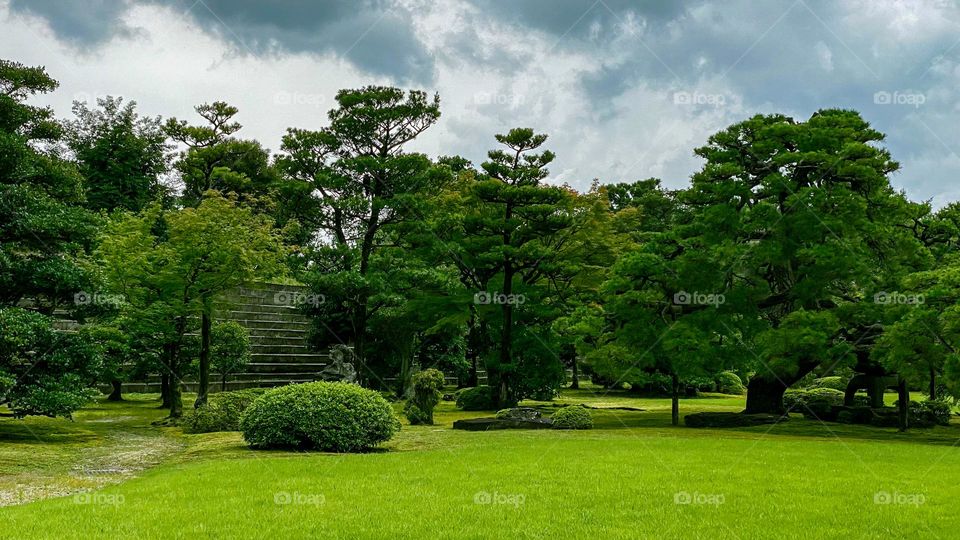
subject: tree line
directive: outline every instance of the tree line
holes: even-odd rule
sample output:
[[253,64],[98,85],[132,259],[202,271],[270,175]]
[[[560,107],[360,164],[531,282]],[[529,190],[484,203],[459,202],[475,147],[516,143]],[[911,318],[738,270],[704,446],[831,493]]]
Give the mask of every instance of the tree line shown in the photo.
[[[566,368],[608,386],[668,391],[676,400],[696,381],[730,370],[747,380],[747,412],[783,413],[783,392],[806,377],[853,371],[890,373],[934,398],[957,396],[960,311],[957,306],[960,207],[911,200],[889,182],[899,165],[882,145],[884,137],[855,111],[824,108],[803,121],[781,115],[756,115],[714,134],[694,152],[704,163],[683,189],[666,189],[659,179],[607,183],[595,179],[586,192],[549,182],[548,136],[525,127],[493,136],[487,158],[477,165],[460,156],[432,157],[408,150],[411,143],[441,119],[440,97],[380,85],[339,91],[325,127],[288,129],[275,153],[243,135],[235,107],[220,101],[197,106],[195,119],[155,118],[140,116],[134,102],[112,97],[74,105],[73,119],[56,119],[50,109],[29,105],[29,98],[58,86],[44,69],[2,60],[0,70],[0,400],[16,414],[68,415],[87,399],[94,384],[157,372],[164,382],[163,399],[173,418],[183,413],[179,381],[195,373],[200,382],[198,407],[208,396],[217,297],[233,287],[256,280],[287,279],[307,285],[322,301],[301,307],[315,323],[309,339],[317,348],[349,344],[361,385],[405,392],[415,371],[433,366],[458,376],[463,386],[477,386],[479,371],[486,371],[493,405],[507,408],[526,398],[551,399],[566,382]],[[77,333],[53,332],[53,314],[61,309],[87,324]],[[77,302],[80,290],[117,302]]]

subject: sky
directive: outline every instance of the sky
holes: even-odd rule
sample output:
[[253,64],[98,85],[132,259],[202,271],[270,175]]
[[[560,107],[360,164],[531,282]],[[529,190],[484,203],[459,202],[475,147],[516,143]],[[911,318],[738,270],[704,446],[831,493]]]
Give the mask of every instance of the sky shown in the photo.
[[256,139],[275,151],[287,127],[322,128],[338,89],[380,84],[440,93],[442,118],[409,148],[433,156],[459,154],[479,164],[496,144],[494,134],[528,126],[549,136],[546,146],[557,154],[549,181],[586,189],[595,177],[605,183],[660,177],[667,187],[682,188],[703,164],[693,153],[711,134],[755,114],[781,113],[803,121],[820,108],[854,108],[887,137],[885,144],[902,167],[891,180],[914,200],[932,200],[937,207],[960,199],[960,0],[768,0],[762,1],[573,0],[149,0],[0,0],[0,57],[43,67],[62,84],[56,92],[34,99],[69,118],[71,103],[113,94],[137,101],[140,113],[198,121],[193,106],[220,99],[239,107],[240,136]]

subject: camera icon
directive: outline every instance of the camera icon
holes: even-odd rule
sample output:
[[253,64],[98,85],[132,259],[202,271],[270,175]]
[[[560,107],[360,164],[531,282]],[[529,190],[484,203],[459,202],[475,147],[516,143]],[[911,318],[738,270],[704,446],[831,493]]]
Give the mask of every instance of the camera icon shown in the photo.
[[474,294],[474,304],[486,305],[490,304],[492,300],[492,295],[487,292],[479,292]]
[[892,101],[892,96],[890,92],[884,91],[879,91],[873,94],[873,99],[875,104],[882,105],[890,104]]
[[281,305],[293,305],[294,298],[292,294],[286,291],[281,291],[274,294],[274,304]]
[[692,103],[691,94],[688,92],[683,91],[679,92],[673,92],[673,100],[674,104],[679,105],[688,105]]
[[89,305],[92,301],[92,295],[84,291],[81,291],[74,294],[74,303],[77,305]]
[[73,496],[73,500],[74,504],[89,504],[92,502],[92,498],[91,493],[87,492],[81,492],[83,493],[78,493]]
[[891,303],[890,293],[883,291],[874,294],[874,303],[881,304],[885,305]]
[[274,503],[278,505],[289,505],[292,501],[292,495],[288,492],[276,492],[274,495]]
[[683,491],[675,493],[674,498],[674,503],[682,505],[688,505],[692,503],[692,497],[690,493]]
[[688,305],[691,303],[692,297],[690,293],[681,290],[673,295],[673,300],[674,304],[679,305]]
[[475,494],[473,499],[475,504],[481,504],[485,505],[487,504],[491,504],[492,500],[492,496],[489,492],[481,491]]
[[891,493],[885,491],[881,491],[874,494],[874,504],[891,504],[893,500]]

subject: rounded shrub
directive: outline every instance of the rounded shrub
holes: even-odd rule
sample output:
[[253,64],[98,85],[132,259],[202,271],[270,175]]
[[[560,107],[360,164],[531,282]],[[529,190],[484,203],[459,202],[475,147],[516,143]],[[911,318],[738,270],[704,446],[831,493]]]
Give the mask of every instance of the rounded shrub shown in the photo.
[[336,382],[315,382],[285,386],[270,390],[255,400],[242,415],[240,425],[245,440],[254,448],[278,448],[305,449],[338,452],[352,452],[366,450],[390,439],[401,428],[391,406],[379,393],[350,383]]
[[561,408],[552,415],[553,425],[554,429],[591,429],[593,426],[592,414],[588,408],[577,405]]
[[477,387],[464,389],[459,392],[457,397],[456,406],[461,409],[467,411],[477,411],[492,410],[496,409],[494,392],[492,387],[488,386],[479,386]]
[[212,394],[209,398],[207,404],[187,412],[184,416],[182,425],[186,433],[201,433],[227,431],[240,431],[240,416],[252,403],[256,399],[268,390],[263,388],[252,388],[248,389]]
[[822,402],[831,405],[843,405],[844,401],[844,392],[830,388],[813,388],[804,390],[787,390],[784,394],[783,402],[785,407],[789,410],[797,412],[803,412],[811,403],[818,402]]
[[716,382],[718,391],[723,394],[742,395],[746,392],[746,388],[738,375],[731,371],[724,371],[716,375]]

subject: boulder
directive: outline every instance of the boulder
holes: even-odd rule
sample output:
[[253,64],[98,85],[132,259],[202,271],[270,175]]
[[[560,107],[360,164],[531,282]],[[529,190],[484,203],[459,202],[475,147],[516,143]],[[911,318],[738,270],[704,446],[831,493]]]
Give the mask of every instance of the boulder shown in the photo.
[[462,430],[473,431],[482,431],[508,429],[548,429],[552,428],[552,420],[540,418],[532,420],[514,420],[502,419],[490,417],[458,420],[453,423],[453,428]]
[[542,415],[540,411],[531,407],[518,407],[514,408],[504,409],[497,412],[496,417],[497,419],[510,420],[517,420],[522,421],[539,419]]

